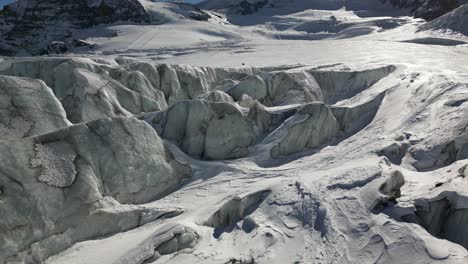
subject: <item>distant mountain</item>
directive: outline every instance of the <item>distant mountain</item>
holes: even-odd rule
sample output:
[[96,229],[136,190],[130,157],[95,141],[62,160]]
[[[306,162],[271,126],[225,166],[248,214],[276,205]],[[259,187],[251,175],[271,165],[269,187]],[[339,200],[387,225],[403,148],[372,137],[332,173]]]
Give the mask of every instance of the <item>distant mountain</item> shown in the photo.
[[[0,54],[14,54],[20,51],[35,54],[47,53],[51,49],[67,49],[56,42],[54,47],[49,46],[50,42],[57,41],[63,41],[72,37],[75,30],[93,27],[97,25],[114,23],[120,21],[128,21],[134,23],[146,23],[161,24],[178,18],[200,20],[207,20],[211,16],[192,4],[179,2],[169,3],[155,3],[145,0],[20,0],[0,10],[0,34],[2,38],[0,42]],[[80,45],[85,45],[85,43],[74,41]]]
[[425,24],[420,27],[421,30],[442,30],[444,31],[448,30],[468,36],[468,4],[466,4],[430,22]]
[[429,21],[434,19],[456,8],[467,1],[465,0],[318,0],[314,1],[304,0],[207,0],[197,4],[204,9],[221,9],[226,10],[232,14],[247,15],[255,13],[263,9],[279,8],[292,7],[298,9],[303,8],[326,9],[338,9],[344,7],[350,10],[362,11],[379,12],[388,14],[392,11],[405,10],[410,14],[414,14],[415,17],[422,18]]

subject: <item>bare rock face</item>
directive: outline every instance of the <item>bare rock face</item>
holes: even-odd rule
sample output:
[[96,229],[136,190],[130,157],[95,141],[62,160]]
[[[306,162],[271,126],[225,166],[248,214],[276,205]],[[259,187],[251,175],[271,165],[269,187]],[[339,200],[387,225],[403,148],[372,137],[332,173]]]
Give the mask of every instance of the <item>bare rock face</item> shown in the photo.
[[191,168],[176,160],[153,129],[144,122],[131,118],[100,119],[99,120],[66,128],[52,133],[11,142],[0,144],[2,170],[0,174],[1,200],[0,212],[2,216],[0,220],[0,262],[11,261],[21,261],[25,263],[41,262],[50,255],[58,253],[76,242],[122,231],[137,227],[146,221],[142,209],[137,206],[124,206],[120,204],[129,203],[138,204],[154,200],[162,196],[177,186],[191,175]]
[[423,1],[422,5],[417,8],[415,12],[415,17],[420,18],[422,18],[428,21],[431,21],[451,11],[456,8],[460,5],[460,1],[456,0],[425,0],[427,1]]
[[454,10],[440,17],[420,26],[420,30],[449,30],[463,34],[468,36],[468,4],[465,4]]
[[22,78],[5,76],[0,75],[0,141],[12,140],[44,133],[65,127],[71,124],[66,118],[66,114],[60,103],[54,95],[52,89],[47,86],[43,81],[26,78]]
[[144,8],[138,0],[102,0],[98,1],[84,0],[73,1],[65,0],[21,0],[4,8],[0,13],[0,20],[7,25],[6,30],[0,33],[5,37],[2,47],[8,51],[15,54],[15,46],[20,42],[25,49],[38,50],[33,46],[38,44],[38,39],[34,40],[27,37],[32,34],[48,43],[47,39],[52,40],[60,40],[70,34],[72,29],[77,28],[88,28],[95,25],[112,23],[118,21],[149,22],[149,18]]

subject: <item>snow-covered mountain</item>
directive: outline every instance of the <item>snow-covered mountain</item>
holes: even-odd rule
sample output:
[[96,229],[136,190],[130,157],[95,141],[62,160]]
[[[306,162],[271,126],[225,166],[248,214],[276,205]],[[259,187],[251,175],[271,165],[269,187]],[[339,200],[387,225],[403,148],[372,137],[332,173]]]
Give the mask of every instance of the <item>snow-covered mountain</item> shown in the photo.
[[291,0],[237,1],[207,1],[197,6],[179,2],[135,0],[97,1],[20,1],[1,12],[0,100],[0,263],[93,264],[194,264],[374,263],[391,264],[466,264],[468,260],[468,31],[466,4],[428,22],[413,16],[416,1],[345,1],[312,1]]
[[229,9],[229,12],[244,15],[255,13],[262,9],[291,9],[300,10],[312,8],[313,9],[334,9],[345,8],[349,10],[361,11],[384,14],[402,14],[402,9],[409,14],[413,14],[417,17],[423,18],[427,20],[432,20],[454,9],[466,1],[452,0],[318,0],[314,1],[300,0],[293,0],[289,1],[281,0],[207,0],[200,3],[199,6],[205,9]]
[[[75,31],[100,25],[126,21],[132,23],[155,24],[161,24],[180,19],[190,19],[202,21],[206,21],[210,18],[209,14],[190,4],[178,2],[168,3],[157,3],[145,0],[79,0],[75,1],[57,0],[21,0],[5,7],[0,13],[0,33],[3,37],[0,41],[0,51],[4,54],[13,54],[19,51],[43,54],[47,53],[48,45],[53,41],[66,41],[74,46],[78,46],[73,41],[73,35]],[[102,36],[115,34],[117,32],[102,32]],[[89,46],[84,41],[77,44]],[[70,48],[62,45],[62,49]],[[53,47],[54,52],[58,47]]]

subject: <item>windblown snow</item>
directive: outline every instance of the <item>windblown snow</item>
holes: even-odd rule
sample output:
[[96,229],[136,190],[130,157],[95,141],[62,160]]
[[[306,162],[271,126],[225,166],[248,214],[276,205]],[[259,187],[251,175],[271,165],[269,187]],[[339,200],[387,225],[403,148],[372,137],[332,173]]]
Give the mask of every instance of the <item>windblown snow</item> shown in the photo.
[[229,264],[269,263],[468,263],[468,68],[467,3],[460,1],[429,21],[409,16],[417,12],[440,10],[440,2],[412,1],[404,5],[400,1],[266,0],[262,1],[208,0],[196,6],[188,3],[138,0],[19,1],[0,12],[0,224],[0,263],[96,264],[185,263]]

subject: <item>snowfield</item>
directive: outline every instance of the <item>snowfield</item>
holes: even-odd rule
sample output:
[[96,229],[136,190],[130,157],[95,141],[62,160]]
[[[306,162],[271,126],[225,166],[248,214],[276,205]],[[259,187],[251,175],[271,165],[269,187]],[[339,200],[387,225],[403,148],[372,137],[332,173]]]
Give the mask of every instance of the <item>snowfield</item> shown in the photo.
[[[466,4],[429,22],[411,17],[411,10],[371,1],[347,1],[353,8],[342,8],[337,1],[274,0],[266,6],[250,0],[249,14],[239,0],[206,1],[197,6],[169,2],[95,0],[79,2],[80,8],[114,8],[112,15],[140,3],[142,12],[125,22],[102,16],[106,22],[78,28],[75,20],[70,21],[71,34],[53,39],[50,31],[63,25],[31,30],[40,33],[36,47],[29,42],[31,37],[8,33],[0,45],[0,101],[0,263],[96,264],[183,263],[231,264],[264,263],[468,263],[468,45]],[[47,15],[55,12],[47,1],[28,0],[16,4],[26,14],[37,5],[48,7]],[[45,47],[49,55],[30,56]],[[76,12],[68,6],[61,6],[62,12]],[[142,13],[147,20],[138,22]]]

